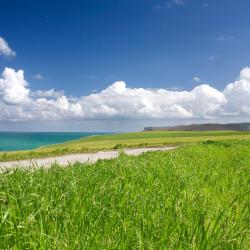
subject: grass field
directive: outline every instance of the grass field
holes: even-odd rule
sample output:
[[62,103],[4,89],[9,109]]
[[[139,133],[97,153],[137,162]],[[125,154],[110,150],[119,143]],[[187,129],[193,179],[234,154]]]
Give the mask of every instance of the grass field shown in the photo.
[[0,175],[0,249],[249,249],[250,245],[249,232],[249,219],[250,140],[243,141],[234,141],[208,142],[185,146],[172,151],[147,153],[137,157],[122,155],[118,159],[101,161],[93,165],[84,165],[78,164],[64,168],[54,166],[47,170],[40,169],[35,171],[17,170]]
[[102,150],[118,149],[132,147],[166,146],[167,145],[177,145],[200,142],[210,140],[225,140],[232,139],[230,140],[241,139],[250,140],[250,132],[226,131],[177,131],[155,131],[153,132],[144,132],[130,133],[107,135],[86,137],[81,139],[61,144],[58,144],[40,148],[33,150],[10,152],[4,152],[0,153],[0,161],[16,160],[45,157],[48,156],[61,155],[73,153],[80,153],[97,151]]

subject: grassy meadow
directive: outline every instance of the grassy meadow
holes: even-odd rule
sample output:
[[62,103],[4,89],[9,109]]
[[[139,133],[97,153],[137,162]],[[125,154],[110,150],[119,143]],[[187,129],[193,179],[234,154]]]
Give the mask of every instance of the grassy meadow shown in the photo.
[[[91,165],[77,163],[73,166],[64,168],[55,165],[48,169],[41,169],[33,171],[25,170],[12,170],[1,175],[0,182],[0,249],[249,249],[250,245],[249,230],[250,219],[249,214],[250,201],[249,197],[250,165],[250,140],[237,140],[233,141],[208,141],[184,146],[172,151],[144,153],[138,157],[121,154],[119,158],[111,160],[103,160]],[[168,136],[161,143],[172,141],[172,137]],[[85,141],[92,142],[98,138],[90,138]]]
[[218,141],[223,140],[250,140],[250,131],[246,132],[232,131],[155,131],[151,132],[139,132],[119,134],[93,136],[87,137],[77,140],[71,141],[61,144],[57,144],[39,148],[32,150],[5,152],[0,152],[0,161],[17,160],[50,156],[78,153],[92,152],[96,151],[129,148],[147,147],[156,146],[179,145],[202,142],[209,140],[214,140]]

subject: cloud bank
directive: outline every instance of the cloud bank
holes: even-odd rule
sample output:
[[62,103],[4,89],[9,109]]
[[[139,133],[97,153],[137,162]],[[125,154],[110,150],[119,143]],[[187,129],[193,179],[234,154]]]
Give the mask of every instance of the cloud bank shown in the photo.
[[15,57],[16,55],[15,51],[10,48],[7,42],[4,38],[0,36],[0,55],[2,55],[8,57]]
[[0,121],[32,121],[91,120],[100,119],[109,120],[130,119],[134,120],[147,119],[176,119],[174,120],[182,119],[214,119],[224,117],[229,117],[241,118],[250,117],[250,68],[247,67],[242,69],[238,78],[233,82],[227,85],[222,92],[206,84],[202,84],[189,91],[176,91],[164,89],[129,88],[124,81],[120,81],[116,82],[99,92],[76,98],[68,97],[64,95],[63,91],[50,90],[33,92],[25,79],[23,70],[16,71],[11,68],[5,68],[0,79]]

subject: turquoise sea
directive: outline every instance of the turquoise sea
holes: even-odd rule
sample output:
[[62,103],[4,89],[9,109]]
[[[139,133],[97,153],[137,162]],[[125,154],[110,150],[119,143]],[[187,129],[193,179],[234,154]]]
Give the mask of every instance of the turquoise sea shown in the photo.
[[72,140],[78,139],[82,137],[86,137],[88,136],[100,134],[101,133],[80,133],[60,132],[0,132],[0,151],[26,150],[31,149],[52,144],[60,143]]

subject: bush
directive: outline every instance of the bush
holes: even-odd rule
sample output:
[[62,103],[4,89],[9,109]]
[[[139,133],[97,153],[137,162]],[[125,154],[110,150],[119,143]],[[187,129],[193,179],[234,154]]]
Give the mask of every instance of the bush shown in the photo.
[[115,149],[120,149],[124,147],[122,144],[117,144],[112,148]]

